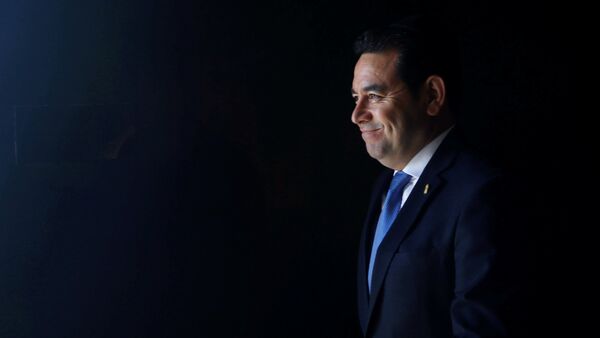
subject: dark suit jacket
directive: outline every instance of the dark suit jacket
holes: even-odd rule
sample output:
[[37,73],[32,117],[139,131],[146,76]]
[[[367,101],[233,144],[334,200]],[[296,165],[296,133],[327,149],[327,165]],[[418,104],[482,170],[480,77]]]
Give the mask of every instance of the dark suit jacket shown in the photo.
[[360,325],[365,336],[378,338],[469,337],[495,337],[508,335],[510,321],[507,317],[515,291],[512,279],[518,271],[515,259],[517,246],[508,235],[514,236],[514,222],[507,222],[507,207],[503,206],[505,185],[499,172],[486,165],[464,149],[453,130],[444,140],[426,167],[378,250],[372,281],[372,293],[368,293],[367,274],[374,231],[380,211],[382,199],[388,189],[393,172],[387,169],[376,181],[360,243],[358,266],[358,301]]

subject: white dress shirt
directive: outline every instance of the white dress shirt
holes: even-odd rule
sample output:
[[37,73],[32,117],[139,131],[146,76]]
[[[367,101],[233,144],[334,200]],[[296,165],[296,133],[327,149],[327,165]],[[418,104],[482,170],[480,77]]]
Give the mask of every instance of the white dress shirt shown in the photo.
[[[402,171],[411,176],[410,180],[404,188],[401,204],[402,207],[416,184],[426,166],[431,159],[443,140],[454,126],[453,126],[443,132],[419,151],[409,162]],[[394,175],[399,171],[395,170]]]

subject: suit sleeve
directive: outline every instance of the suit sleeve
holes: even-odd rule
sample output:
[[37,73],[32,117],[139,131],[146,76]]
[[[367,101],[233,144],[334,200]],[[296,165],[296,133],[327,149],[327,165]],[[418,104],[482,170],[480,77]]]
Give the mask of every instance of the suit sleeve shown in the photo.
[[511,323],[516,322],[509,317],[517,314],[519,308],[514,308],[516,299],[518,262],[517,256],[519,245],[514,237],[516,233],[509,229],[516,224],[515,219],[511,219],[505,192],[506,186],[501,179],[495,178],[483,184],[466,198],[457,221],[454,242],[455,283],[454,288],[454,296],[451,306],[452,325],[454,337],[509,337],[513,335]]

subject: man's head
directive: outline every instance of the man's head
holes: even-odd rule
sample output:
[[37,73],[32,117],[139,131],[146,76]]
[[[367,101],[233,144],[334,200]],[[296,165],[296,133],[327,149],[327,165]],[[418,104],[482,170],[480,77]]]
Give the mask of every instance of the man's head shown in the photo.
[[[352,91],[356,106],[352,114],[352,122],[359,126],[369,154],[387,167],[401,170],[418,151],[441,132],[453,124],[454,104],[449,108],[449,103],[457,103],[455,90],[456,72],[455,43],[447,38],[447,32],[434,22],[422,17],[413,17],[383,29],[366,31],[355,42],[355,51],[360,56],[355,66]],[[453,96],[451,101],[447,98],[450,92]]]

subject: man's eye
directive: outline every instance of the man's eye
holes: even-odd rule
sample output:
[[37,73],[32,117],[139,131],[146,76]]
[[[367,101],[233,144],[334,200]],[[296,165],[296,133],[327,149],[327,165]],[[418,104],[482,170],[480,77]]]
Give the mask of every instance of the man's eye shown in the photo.
[[358,96],[353,96],[352,98],[355,104],[356,103],[358,102]]
[[369,100],[373,100],[376,101],[381,99],[382,97],[382,96],[375,94],[368,94],[368,95]]

